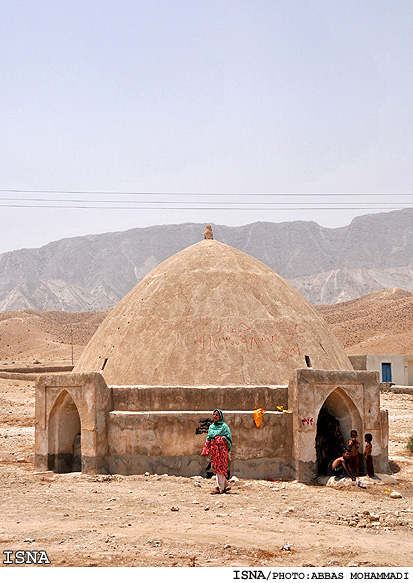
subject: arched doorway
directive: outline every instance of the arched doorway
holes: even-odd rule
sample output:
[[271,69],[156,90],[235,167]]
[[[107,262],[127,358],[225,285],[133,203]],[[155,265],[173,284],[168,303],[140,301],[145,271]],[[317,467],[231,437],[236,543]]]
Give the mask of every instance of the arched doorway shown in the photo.
[[360,438],[362,427],[361,418],[358,409],[352,400],[342,388],[336,388],[326,399],[319,411],[317,422],[316,444],[317,462],[317,468],[318,474],[326,475],[330,473],[331,464],[336,457],[340,456],[343,450],[347,446],[351,430],[354,429],[358,432]]
[[49,446],[48,469],[60,473],[65,473],[75,471],[81,471],[81,423],[79,413],[75,403],[68,392],[65,389],[59,396],[53,408],[49,418]]

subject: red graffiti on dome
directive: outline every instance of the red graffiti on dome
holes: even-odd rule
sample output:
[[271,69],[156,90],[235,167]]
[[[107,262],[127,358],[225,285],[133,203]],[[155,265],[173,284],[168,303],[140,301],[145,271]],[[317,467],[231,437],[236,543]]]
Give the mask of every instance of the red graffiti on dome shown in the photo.
[[[215,319],[203,314],[196,315],[189,309],[177,322],[168,328],[172,330],[184,332],[198,331],[200,335],[193,338],[193,343],[204,352],[227,351],[233,349],[242,349],[248,353],[261,351],[273,362],[281,361],[301,355],[299,342],[306,329],[300,324],[296,324],[292,327],[288,327],[275,334],[267,334],[258,330],[255,324],[251,325],[243,320],[235,320],[231,318]],[[288,347],[282,350],[276,350],[280,343]]]
[[[267,337],[259,337],[242,335],[237,340],[228,336],[218,337],[208,336],[204,336],[194,339],[194,344],[200,346],[202,351],[209,352],[221,350],[228,350],[233,347],[241,347],[245,349],[248,354],[257,350],[266,352],[266,356],[273,362],[285,360],[297,356],[301,356],[301,351],[298,342],[286,349],[277,352],[274,348],[273,344],[275,336]],[[271,352],[265,351],[265,346],[271,346]]]
[[192,310],[189,309],[181,318],[177,323],[171,326],[168,326],[169,329],[184,328],[192,330],[197,327],[205,327],[211,324],[212,320],[207,316],[201,316],[203,315],[196,316],[192,315]]

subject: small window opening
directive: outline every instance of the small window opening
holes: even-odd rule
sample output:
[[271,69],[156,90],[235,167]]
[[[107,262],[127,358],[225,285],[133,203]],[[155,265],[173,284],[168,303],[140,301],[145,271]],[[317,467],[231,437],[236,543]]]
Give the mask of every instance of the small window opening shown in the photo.
[[305,361],[308,368],[312,368],[310,357],[307,355],[305,355]]
[[101,368],[102,372],[103,371],[107,363],[108,359],[109,358],[105,358]]

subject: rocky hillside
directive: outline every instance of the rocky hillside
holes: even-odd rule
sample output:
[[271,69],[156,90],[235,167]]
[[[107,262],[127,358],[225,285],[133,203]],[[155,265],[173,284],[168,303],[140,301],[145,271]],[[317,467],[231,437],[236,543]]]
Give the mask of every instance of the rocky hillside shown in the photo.
[[394,288],[370,294],[347,302],[331,305],[317,306],[317,309],[328,323],[335,334],[340,340],[348,355],[377,354],[413,354],[413,294],[402,289]]
[[[327,229],[314,222],[255,223],[239,227],[213,226],[215,238],[260,259],[289,281],[313,304],[335,303],[387,288],[399,287],[413,292],[413,208],[400,211],[367,215],[355,218],[348,226],[336,229]],[[157,226],[60,240],[37,249],[22,249],[0,255],[0,312],[29,308],[34,310],[97,311],[111,308],[155,266],[173,254],[202,239],[205,225],[195,224]]]
[[39,312],[32,310],[24,310],[20,311],[11,311],[0,314],[0,361],[2,365],[23,362],[28,363],[57,361],[71,364],[72,354],[72,345],[74,359],[78,358],[91,337],[108,312],[85,312],[81,313],[53,312]]

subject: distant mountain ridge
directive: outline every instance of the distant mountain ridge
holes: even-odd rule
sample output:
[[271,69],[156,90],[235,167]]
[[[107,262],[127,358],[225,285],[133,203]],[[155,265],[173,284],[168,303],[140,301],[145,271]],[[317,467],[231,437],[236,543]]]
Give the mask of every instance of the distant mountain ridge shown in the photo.
[[[366,215],[354,219],[348,226],[334,229],[322,227],[314,222],[299,221],[279,223],[258,222],[238,227],[213,225],[214,238],[237,248],[262,261],[290,282],[313,304],[333,303],[350,300],[373,292],[395,287],[413,292],[413,208],[397,211]],[[133,229],[126,231],[63,239],[36,249],[23,249],[0,254],[0,311],[31,309],[37,310],[94,311],[111,308],[154,267],[172,255],[203,238],[205,224],[186,223]]]

